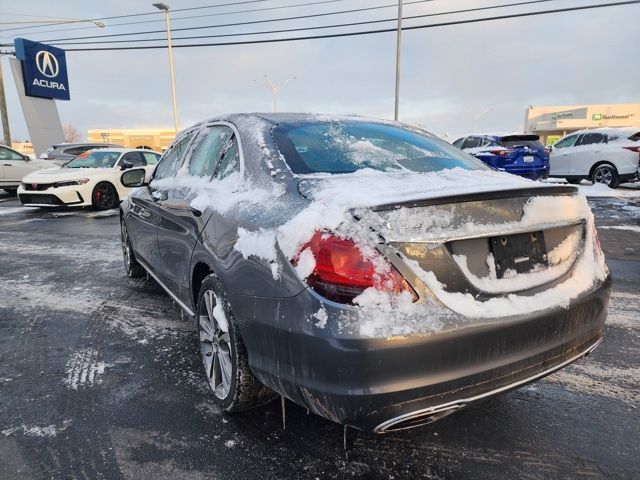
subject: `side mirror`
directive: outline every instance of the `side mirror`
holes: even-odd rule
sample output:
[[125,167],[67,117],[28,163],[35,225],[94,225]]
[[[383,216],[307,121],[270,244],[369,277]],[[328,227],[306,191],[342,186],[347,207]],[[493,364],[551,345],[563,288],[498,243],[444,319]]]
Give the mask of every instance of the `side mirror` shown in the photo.
[[547,148],[550,153],[553,149],[553,145],[549,145]]
[[120,164],[120,169],[123,170],[129,169],[133,167],[133,163],[129,162],[130,161],[123,160]]
[[145,168],[136,168],[125,171],[121,176],[121,182],[123,186],[130,188],[145,186],[149,184],[149,183],[145,181],[146,173]]
[[23,155],[23,159],[26,161],[30,161],[32,159],[27,155]]

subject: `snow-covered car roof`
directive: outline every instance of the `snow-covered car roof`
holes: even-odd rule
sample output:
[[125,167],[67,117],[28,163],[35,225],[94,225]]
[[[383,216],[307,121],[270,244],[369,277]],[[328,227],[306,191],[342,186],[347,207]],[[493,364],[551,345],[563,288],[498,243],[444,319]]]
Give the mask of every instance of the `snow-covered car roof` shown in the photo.
[[640,132],[640,127],[597,127],[599,128],[584,129],[573,132],[567,135],[581,134],[588,133],[596,133],[622,135],[627,135],[629,136],[637,132]]

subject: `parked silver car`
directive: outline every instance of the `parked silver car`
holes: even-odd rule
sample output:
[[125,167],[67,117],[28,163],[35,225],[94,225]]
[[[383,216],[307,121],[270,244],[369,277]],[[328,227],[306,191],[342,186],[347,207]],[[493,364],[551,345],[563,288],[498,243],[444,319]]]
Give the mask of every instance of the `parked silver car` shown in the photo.
[[52,145],[41,154],[39,158],[45,160],[49,160],[58,165],[63,165],[73,159],[78,155],[93,149],[108,148],[124,148],[120,145],[100,142],[91,142],[87,143],[64,143]]
[[130,276],[151,275],[197,323],[202,364],[215,401],[227,412],[239,412],[281,395],[332,421],[378,433],[415,427],[439,419],[476,400],[519,387],[548,375],[592,351],[601,342],[611,283],[586,200],[573,187],[543,184],[489,169],[479,161],[425,131],[401,124],[356,117],[332,117],[304,114],[235,114],[203,122],[184,131],[164,154],[150,180],[140,168],[122,173],[123,185],[137,188],[121,205],[121,237],[126,270]]

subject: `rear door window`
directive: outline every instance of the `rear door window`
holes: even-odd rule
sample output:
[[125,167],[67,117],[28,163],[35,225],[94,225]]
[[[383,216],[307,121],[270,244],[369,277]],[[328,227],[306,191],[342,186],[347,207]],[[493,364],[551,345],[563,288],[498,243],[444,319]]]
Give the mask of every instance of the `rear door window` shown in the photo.
[[155,165],[159,162],[160,155],[150,152],[141,152],[146,162],[146,165]]
[[578,142],[576,142],[576,146],[581,146],[595,144],[605,143],[605,136],[600,133],[587,133],[582,136]]
[[629,140],[634,141],[640,141],[640,131],[635,133],[629,137],[628,138]]
[[200,177],[211,178],[216,170],[220,158],[224,152],[228,142],[234,132],[228,127],[219,125],[208,128],[203,137],[195,148],[190,160],[189,171],[191,175]]

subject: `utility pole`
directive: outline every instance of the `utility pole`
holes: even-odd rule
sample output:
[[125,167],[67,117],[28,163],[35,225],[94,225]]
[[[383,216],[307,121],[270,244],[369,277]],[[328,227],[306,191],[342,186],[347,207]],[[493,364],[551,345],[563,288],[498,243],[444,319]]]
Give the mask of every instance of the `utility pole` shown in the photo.
[[178,119],[176,97],[176,93],[174,71],[174,65],[172,51],[172,42],[170,24],[169,13],[170,7],[163,3],[153,3],[152,5],[165,13],[166,28],[168,45],[168,50],[170,74],[173,106],[174,126],[177,135],[178,129]]
[[258,83],[264,86],[270,90],[272,95],[273,107],[273,113],[277,112],[277,95],[280,89],[289,82],[296,79],[296,77],[292,77],[278,84],[273,84],[267,75],[265,75],[265,81],[254,80],[254,82]]
[[401,48],[402,24],[402,14],[403,0],[398,0],[398,9],[397,32],[396,66],[395,93],[395,97],[394,120],[398,122],[399,114],[399,105],[400,83],[400,70]]
[[0,54],[0,116],[2,124],[4,141],[7,146],[11,147],[11,138],[6,102],[3,79],[2,68],[2,63],[1,61],[3,56],[8,54]]

